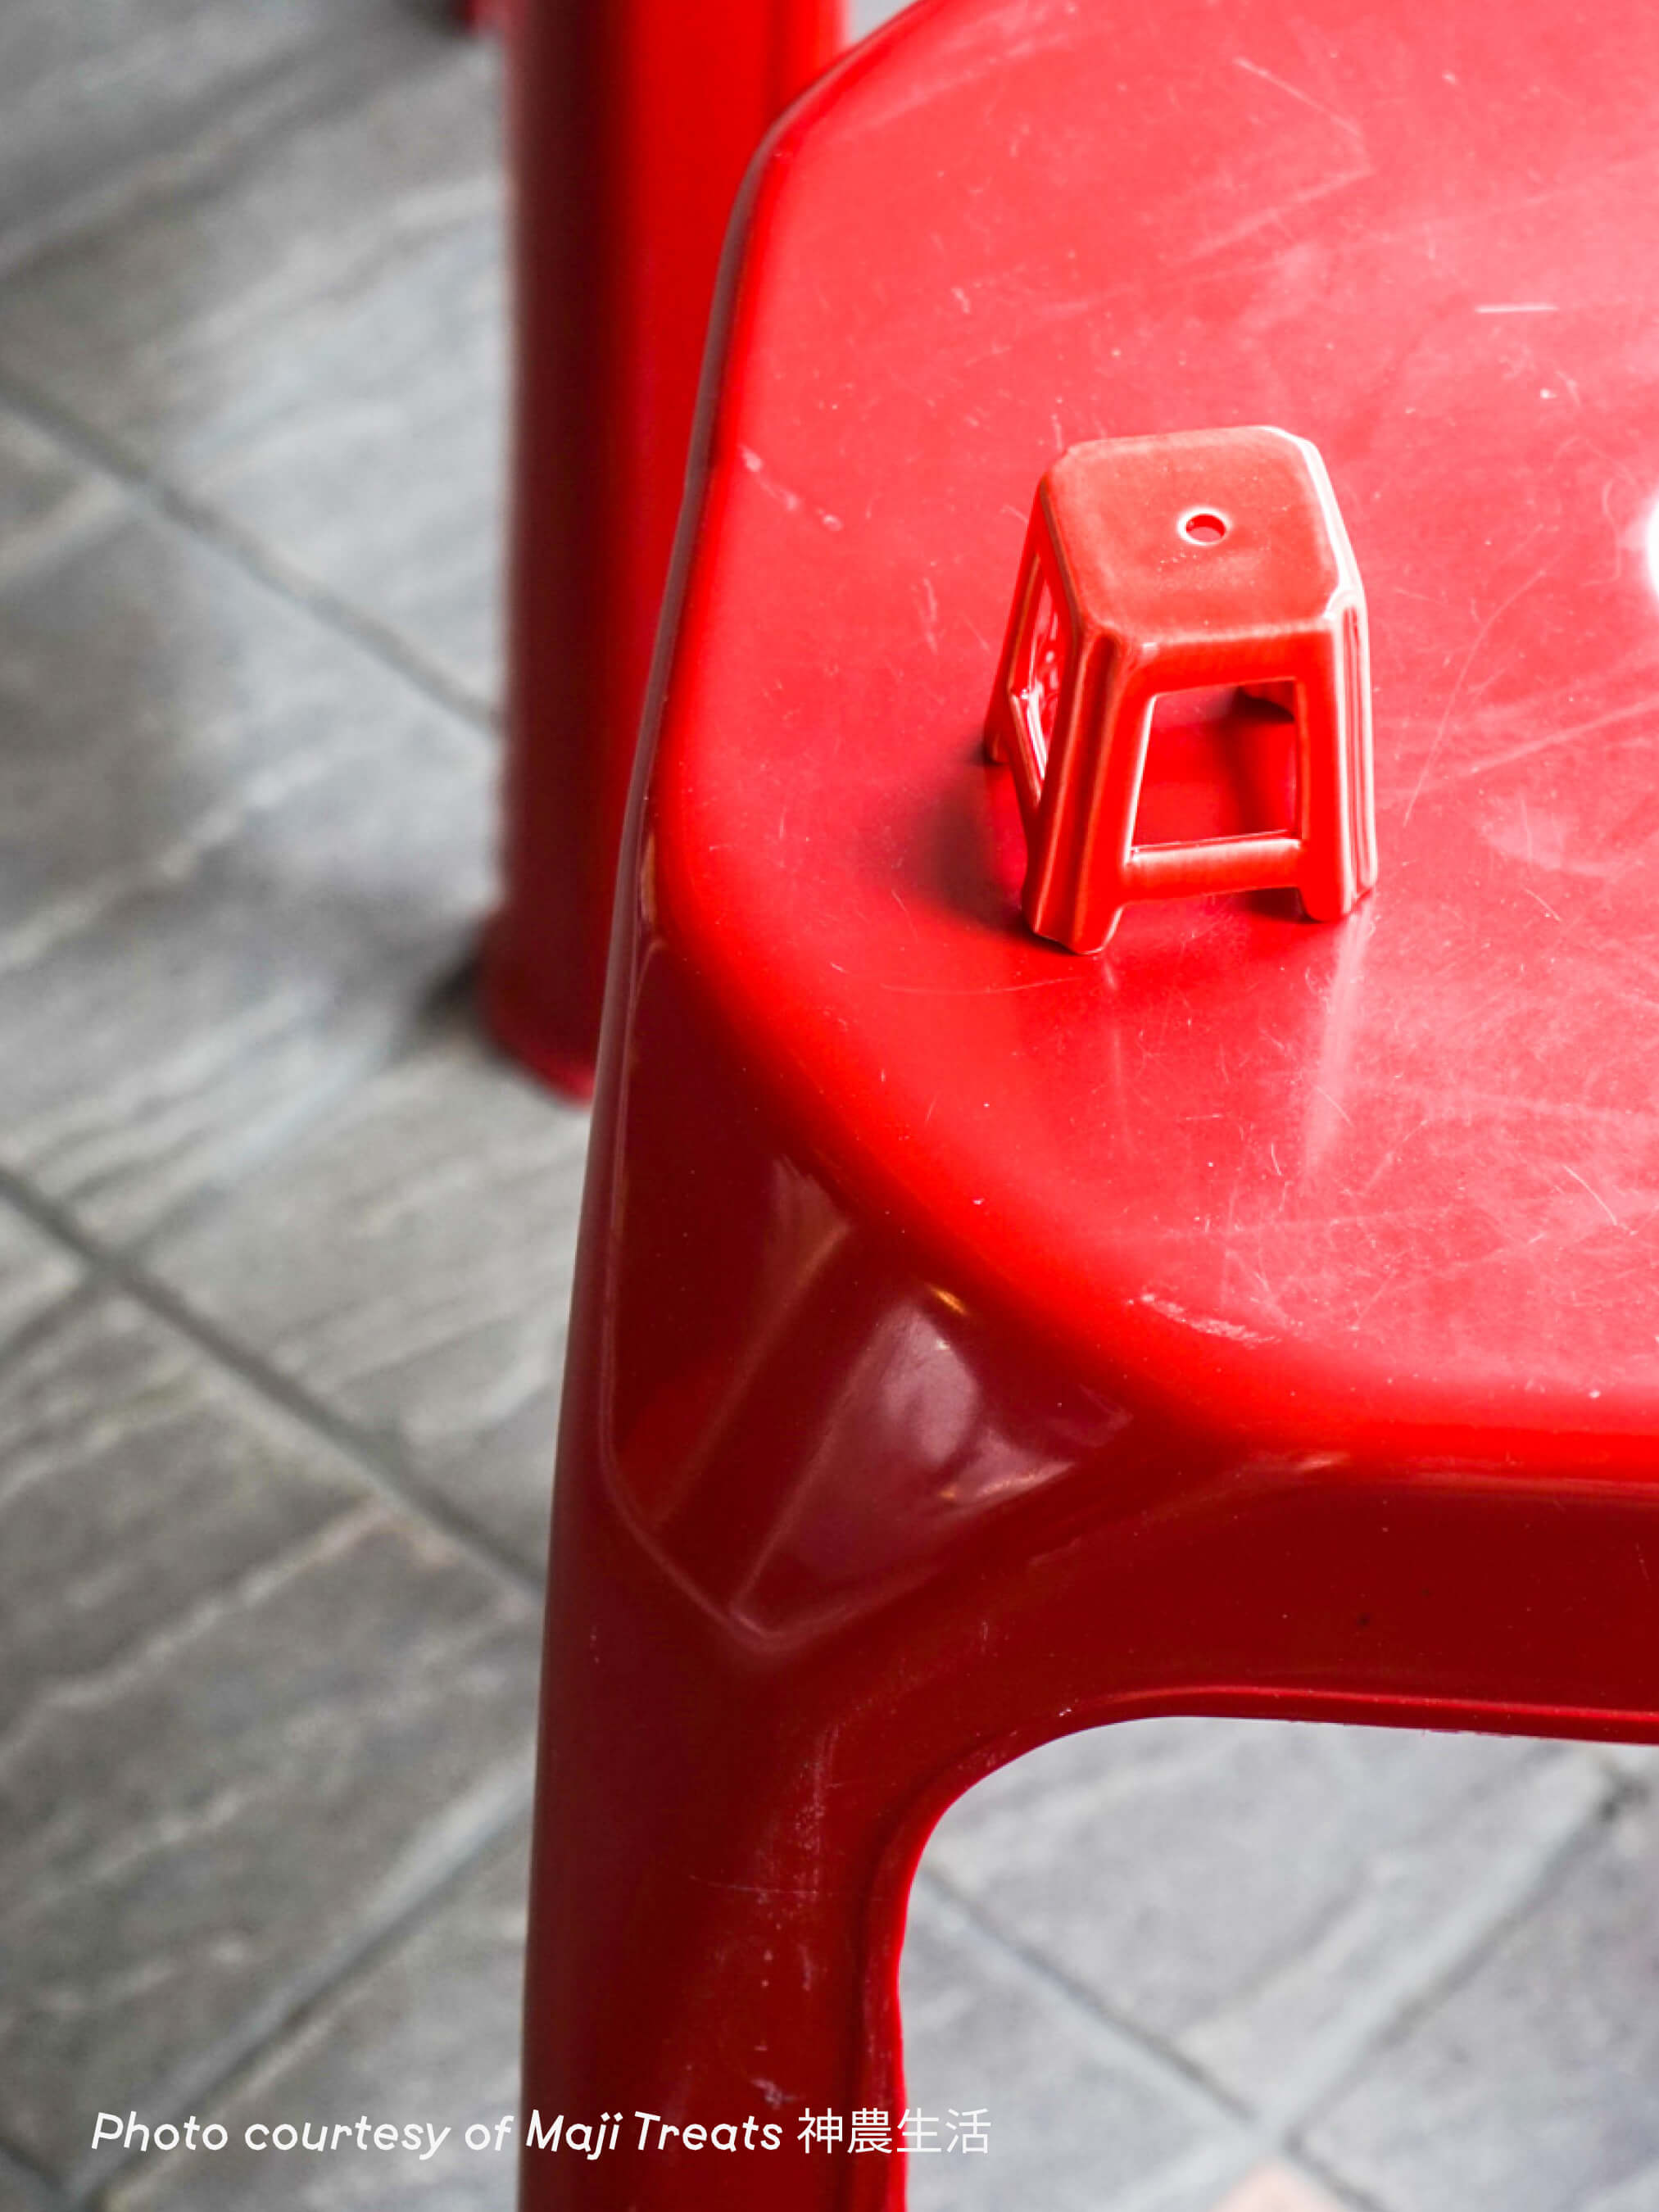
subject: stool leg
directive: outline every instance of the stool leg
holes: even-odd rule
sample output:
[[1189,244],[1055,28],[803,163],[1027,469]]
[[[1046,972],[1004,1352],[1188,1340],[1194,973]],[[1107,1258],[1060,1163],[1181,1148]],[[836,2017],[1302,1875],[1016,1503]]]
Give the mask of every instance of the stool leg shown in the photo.
[[[851,1716],[812,1673],[738,1659],[714,1626],[645,1562],[625,1532],[598,1506],[563,1516],[551,1605],[527,1986],[521,2212],[689,2212],[884,2211],[903,2205],[902,2160],[802,2148],[802,2112],[902,2111],[896,1991],[904,1909],[914,1861],[933,1809],[891,1802],[891,1775],[866,1765]],[[616,2148],[596,2157],[536,2145],[562,2113],[566,2125],[617,2116]],[[687,2150],[678,2138],[688,2123],[732,2130],[716,2143]]]
[[836,0],[511,0],[510,154],[515,183],[516,372],[502,900],[484,951],[486,1015],[505,1046],[548,1081],[578,1094],[592,1085],[620,830],[658,611],[674,533],[716,266],[735,191],[764,130],[832,56],[839,22]]
[[1304,909],[1314,921],[1328,921],[1346,916],[1376,880],[1376,870],[1364,635],[1352,617],[1341,632],[1330,635],[1322,643],[1323,682],[1304,686],[1306,728],[1301,764],[1308,786],[1303,809],[1306,843],[1297,886]]
[[[1161,1679],[1168,1569],[1113,1544],[1103,1578],[1077,1540],[1030,1552],[1024,1494],[1081,1456],[1114,1455],[1115,1511],[1164,1465],[1164,1431],[1146,1443],[1090,1389],[1078,1395],[1017,1332],[958,1313],[882,1225],[854,1218],[793,1158],[783,1133],[690,975],[658,944],[636,964],[624,929],[590,1158],[556,1492],[527,1978],[521,2212],[897,2212],[905,2159],[803,2147],[804,2113],[903,2112],[896,1984],[906,1898],[922,1838],[951,1796],[1006,1757]],[[546,2146],[555,2120],[590,2130],[604,2117],[617,2142],[596,2158]],[[744,2149],[684,2147],[685,2125],[732,2128]],[[1067,1486],[1093,1518],[1103,1486]]]

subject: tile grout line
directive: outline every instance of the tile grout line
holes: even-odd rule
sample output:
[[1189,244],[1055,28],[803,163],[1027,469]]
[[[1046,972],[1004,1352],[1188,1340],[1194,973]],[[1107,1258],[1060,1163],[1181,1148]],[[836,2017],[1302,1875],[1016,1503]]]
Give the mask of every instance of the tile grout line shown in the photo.
[[[154,2124],[183,2120],[189,2106],[214,2103],[234,2093],[238,2082],[349,1984],[374,1966],[434,1916],[445,1899],[529,1812],[533,1793],[532,1760],[527,1756],[516,1762],[508,1781],[406,1892],[369,1909],[357,1927],[325,1950],[304,1970],[258,2002],[238,2026],[182,2065],[154,2092]],[[59,2185],[58,2200],[73,2212],[93,2205],[145,2155],[112,2148],[82,2159]]]
[[53,1295],[49,1302],[0,1339],[0,1372],[27,1359],[35,1348],[63,1327],[70,1325],[80,1312],[90,1304],[97,1290],[97,1276],[82,1271],[62,1291]]
[[1212,2212],[1230,2200],[1241,2185],[1265,2165],[1278,2164],[1301,2170],[1334,2198],[1340,2212],[1396,2212],[1396,2208],[1372,2206],[1275,2141],[1271,2129],[1261,2124],[1242,2129],[1228,2138],[1206,2143],[1129,2183],[1109,2197],[1101,2212],[1169,2212],[1176,2203],[1186,2212],[1201,2192]]
[[[1374,2027],[1343,2062],[1329,2066],[1292,2104],[1269,2116],[1278,2145],[1312,2166],[1314,2162],[1301,2142],[1303,2131],[1358,2077],[1374,2052],[1429,2014],[1485,1963],[1498,1946],[1541,1906],[1603,1832],[1620,1818],[1627,1806],[1639,1802],[1648,1793],[1630,1778],[1609,1778],[1599,1761],[1586,1758],[1603,1780],[1603,1793],[1567,1831],[1544,1847],[1528,1875],[1518,1876],[1508,1903],[1475,1931],[1457,1954],[1435,1966],[1431,1945],[1423,1979],[1400,2002],[1385,2022]],[[1588,1755],[1591,1747],[1574,1744],[1572,1750]]]
[[493,705],[409,645],[396,628],[366,613],[343,595],[304,574],[211,507],[179,489],[111,438],[64,410],[12,371],[0,367],[0,400],[81,465],[122,488],[139,507],[158,515],[208,548],[294,611],[302,612],[376,659],[430,704],[438,706],[477,735],[493,741],[500,724]]
[[[325,33],[311,52],[273,55],[220,101],[218,115],[204,118],[182,143],[148,153],[138,151],[91,190],[70,187],[34,214],[7,227],[0,240],[0,283],[9,283],[34,264],[74,249],[97,228],[155,212],[169,199],[200,191],[226,164],[272,136],[328,119],[343,103],[362,96],[348,74],[326,69],[342,48],[337,38]],[[336,88],[337,73],[345,77],[343,91]]]
[[1073,1979],[1039,1951],[1013,1938],[983,1914],[975,1899],[958,1890],[947,1878],[923,1864],[914,1884],[941,1900],[998,1954],[1022,1969],[1117,2042],[1132,2046],[1134,2055],[1176,2087],[1185,2100],[1198,2099],[1214,2116],[1235,2126],[1255,2118],[1251,2106],[1229,2091],[1177,2047],[1147,2032],[1139,2024],[1105,2006],[1093,1992]]
[[[1358,2079],[1376,2051],[1410,2022],[1425,2015],[1541,1903],[1612,1817],[1647,1792],[1629,1777],[1612,1776],[1593,1756],[1594,1746],[1567,1740],[1566,1747],[1613,1784],[1567,1832],[1544,1846],[1508,1908],[1485,1926],[1454,1959],[1435,1970],[1435,1945],[1426,1945],[1424,1977],[1382,2021],[1362,2021],[1347,2052],[1307,2079],[1301,2094],[1257,2109],[1244,2107],[1245,2128],[1231,2145],[1206,2150],[1134,2185],[1112,2205],[1111,2212],[1158,2212],[1182,2168],[1223,2197],[1251,2167],[1272,2159],[1304,2172],[1348,2212],[1393,2212],[1312,2152],[1304,2139],[1304,2131],[1346,2086]],[[1089,1992],[1082,1991],[1081,2002],[1091,2005]]]
[[[460,1515],[452,1517],[415,1485],[401,1464],[222,1332],[197,1316],[143,1267],[106,1248],[21,1178],[0,1174],[0,1185],[25,1218],[86,1267],[88,1273],[9,1334],[0,1348],[0,1362],[20,1357],[112,1283],[281,1410],[343,1453],[378,1494],[388,1496],[532,1597],[540,1595],[538,1579]],[[15,379],[0,376],[0,392],[26,422],[102,480],[120,488],[135,507],[155,514],[222,558],[270,595],[343,637],[460,724],[489,739],[496,722],[490,704],[343,595],[313,581],[230,522]],[[236,2032],[193,2062],[201,2089],[216,2094],[331,1997],[430,1917],[446,1896],[521,1818],[529,1802],[529,1783],[521,1761],[514,1781],[453,1832],[438,1863],[420,1869],[408,1892],[389,1900],[254,2011]],[[125,2157],[94,2174],[88,2163],[62,2184],[0,2141],[0,2183],[42,2212],[64,2212],[88,2200],[133,2162]],[[380,1058],[390,1063],[407,1050],[415,1024],[409,1024]],[[49,252],[65,244],[65,236],[53,231],[35,242]],[[180,2094],[198,2094],[197,2085],[185,2079]]]
[[[1365,2064],[1382,2045],[1434,2006],[1539,1905],[1612,1819],[1649,1794],[1643,1782],[1606,1768],[1590,1745],[1569,1741],[1565,1747],[1599,1776],[1603,1788],[1569,1828],[1544,1844],[1525,1869],[1517,1871],[1510,1904],[1488,1922],[1471,1910],[1464,1926],[1480,1917],[1479,1929],[1451,1960],[1444,1959],[1445,1940],[1422,1947],[1420,1978],[1382,2019],[1358,2021],[1350,2049],[1314,2072],[1296,2094],[1259,2109],[1236,2096],[1184,2053],[1105,2007],[1092,1990],[1074,1982],[1043,1955],[1010,1936],[945,1879],[924,1866],[917,1881],[946,1900],[989,1946],[1065,1996],[1072,2005],[1125,2040],[1166,2075],[1174,2075],[1189,2094],[1195,2088],[1237,2133],[1229,2150],[1216,2154],[1225,2164],[1235,2152],[1253,2160],[1275,2156],[1303,2168],[1357,2212],[1386,2212],[1311,2155],[1302,2140],[1303,2131]],[[1123,2198],[1122,2212],[1158,2200],[1170,2181],[1167,2169]]]
[[10,1170],[0,1166],[0,1194],[35,1226],[82,1261],[94,1273],[90,1291],[101,1284],[118,1288],[261,1397],[347,1457],[376,1493],[419,1518],[483,1567],[508,1581],[539,1607],[544,1597],[543,1578],[526,1567],[489,1532],[429,1491],[386,1440],[368,1434],[295,1382],[230,1333],[198,1312],[139,1261],[106,1248],[80,1228],[71,1217]]
[[[301,1147],[330,1115],[441,1042],[452,1023],[494,1060],[508,1078],[537,1088],[487,1032],[476,1007],[477,947],[469,943],[449,972],[437,976],[404,1015],[310,1084],[275,1122],[221,1160],[196,1188],[173,1199],[120,1248],[133,1264],[146,1267],[150,1254],[209,1222],[248,1186],[279,1167],[285,1155]],[[72,1215],[73,1205],[66,1200],[63,1210]],[[550,1112],[564,1110],[549,1100]]]
[[[1415,2020],[1425,2015],[1462,1979],[1476,1970],[1504,1936],[1536,1909],[1594,1839],[1595,1831],[1646,1792],[1627,1777],[1610,1777],[1593,1756],[1594,1746],[1568,1741],[1568,1747],[1617,1785],[1596,1801],[1566,1834],[1547,1846],[1510,1907],[1485,1927],[1459,1955],[1436,1972],[1431,1960],[1423,1979],[1380,2025],[1374,2021],[1356,2038],[1350,2053],[1310,2083],[1303,2097],[1263,2111],[1249,2146],[1249,2160],[1276,2160],[1304,2172],[1348,2212],[1392,2212],[1392,2208],[1372,2197],[1311,2150],[1303,2131],[1351,2083],[1363,2077],[1365,2065],[1381,2047]],[[1141,2200],[1135,2197],[1113,2212],[1136,2212]]]
[[[1562,1764],[1563,1755],[1577,1748],[1570,1741],[1536,1739],[1515,1766],[1499,1769],[1460,1796],[1457,1817],[1460,1821],[1498,1806],[1531,1778]],[[1313,1953],[1340,1924],[1352,1905],[1352,1890],[1340,1893],[1304,1933],[1299,1954]],[[1229,2006],[1248,2008],[1267,1994],[1279,1974],[1281,1962],[1270,1960],[1261,1964],[1254,1975],[1229,1994]]]
[[0,2139],[0,2184],[8,2186],[40,2212],[69,2212],[70,2201],[51,2179],[35,2167],[24,2155]]
[[[305,47],[270,54],[252,73],[219,93],[215,111],[185,126],[185,137],[158,149],[137,149],[91,190],[69,185],[48,205],[0,230],[0,285],[60,253],[72,252],[98,228],[157,214],[165,204],[217,189],[228,165],[258,151],[270,138],[333,121],[365,100],[385,78],[370,52],[386,36],[362,24],[343,30],[333,26]],[[411,38],[410,52],[428,59],[460,48],[477,50],[487,42],[461,24],[445,0],[404,0],[390,20]]]
[[1291,2150],[1280,2145],[1280,2152],[1288,2163],[1303,2169],[1343,2208],[1350,2208],[1352,2212],[1394,2212],[1394,2209],[1358,2187],[1299,2146]]

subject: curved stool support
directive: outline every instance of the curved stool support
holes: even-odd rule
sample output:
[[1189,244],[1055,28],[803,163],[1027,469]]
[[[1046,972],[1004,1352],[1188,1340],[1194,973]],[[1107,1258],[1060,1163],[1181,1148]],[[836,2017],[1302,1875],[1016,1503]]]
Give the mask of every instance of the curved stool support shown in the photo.
[[[903,2110],[896,1988],[908,1887],[922,1842],[946,1803],[993,1767],[1060,1732],[1150,1712],[1226,1712],[1584,1735],[1659,1737],[1659,1666],[1642,1555],[1659,1556],[1659,1500],[1583,1474],[1420,1470],[1260,1452],[1222,1426],[1086,1382],[820,1182],[665,945],[641,934],[599,1115],[558,1483],[529,1972],[525,2115],[622,2121],[614,2152],[525,2151],[523,2211],[874,2211],[902,2204],[904,2160],[801,2148],[803,2112]],[[672,2130],[754,2121],[752,2150],[683,2149]]]

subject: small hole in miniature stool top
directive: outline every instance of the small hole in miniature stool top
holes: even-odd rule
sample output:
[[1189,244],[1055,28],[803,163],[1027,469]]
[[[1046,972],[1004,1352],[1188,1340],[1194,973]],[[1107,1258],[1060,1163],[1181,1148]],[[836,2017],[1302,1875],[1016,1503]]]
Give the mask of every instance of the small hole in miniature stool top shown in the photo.
[[1191,512],[1182,518],[1180,527],[1183,535],[1194,544],[1207,545],[1218,543],[1228,534],[1229,525],[1225,518],[1206,508]]

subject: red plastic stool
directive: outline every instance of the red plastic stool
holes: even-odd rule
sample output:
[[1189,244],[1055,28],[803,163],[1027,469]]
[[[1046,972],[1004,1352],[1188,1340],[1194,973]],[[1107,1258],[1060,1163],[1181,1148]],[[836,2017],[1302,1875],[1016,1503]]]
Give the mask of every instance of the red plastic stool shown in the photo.
[[[1270,428],[1249,428],[1095,442],[1076,447],[1049,469],[1038,489],[986,726],[990,754],[1012,767],[1029,848],[1023,910],[1032,929],[1082,951],[1109,943],[1128,901],[1198,892],[1295,887],[1310,916],[1340,919],[1376,879],[1365,606],[1357,568],[1321,456],[1305,441]],[[1294,777],[1279,821],[1233,835],[1181,842],[1137,842],[1137,819],[1155,717],[1162,699],[1218,686],[1241,689],[1280,708],[1295,725]]]
[[[526,2154],[528,2212],[808,2212],[897,2204],[904,2160],[800,2148],[802,2112],[902,2110],[895,1976],[914,1862],[941,1808],[995,1765],[1057,1733],[1148,1712],[1234,1713],[1659,1739],[1659,1152],[1650,1012],[1659,961],[1659,606],[1649,525],[1659,485],[1650,190],[1659,19],[1642,7],[1266,5],[1081,8],[1040,0],[939,0],[858,52],[793,116],[757,179],[649,765],[633,811],[605,1035],[557,1482],[528,1990],[525,2114],[623,2117],[616,2150]],[[1080,960],[1031,935],[1018,910],[1024,839],[1010,776],[983,759],[981,727],[1034,484],[1069,443],[1269,420],[1325,454],[1371,605],[1380,882],[1345,922],[1310,927],[1271,891],[1136,906],[1105,955]],[[730,2153],[658,2132],[753,2118],[781,2144]],[[1222,721],[1190,733],[1200,765],[1228,750]]]

